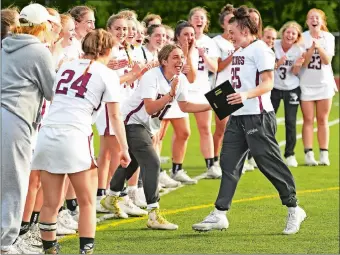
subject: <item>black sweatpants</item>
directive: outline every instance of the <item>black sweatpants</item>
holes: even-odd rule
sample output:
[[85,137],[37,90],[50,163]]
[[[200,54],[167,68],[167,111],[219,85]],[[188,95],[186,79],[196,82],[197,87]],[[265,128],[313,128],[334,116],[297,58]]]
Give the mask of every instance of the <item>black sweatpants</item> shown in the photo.
[[126,180],[130,179],[140,165],[141,170],[140,174],[142,175],[143,185],[144,190],[146,198],[147,204],[151,204],[155,203],[159,201],[159,194],[158,185],[160,169],[160,161],[158,156],[153,147],[152,143],[152,139],[150,135],[143,125],[132,124],[125,126],[127,140],[129,148],[130,158],[131,156],[131,162],[127,168],[124,168],[121,166],[118,167],[113,176],[110,183],[110,190],[117,192],[122,191]]
[[284,104],[285,121],[286,141],[286,145],[285,150],[284,157],[288,158],[287,157],[295,155],[294,151],[296,144],[296,122],[298,107],[299,107],[301,91],[300,87],[288,91],[280,90],[274,88],[271,92],[271,98],[272,104],[276,113],[277,113],[281,100],[283,100]]
[[220,158],[220,165],[222,169],[222,178],[219,193],[215,205],[218,210],[227,210],[229,209],[239,180],[242,174],[242,170],[248,151],[250,151],[256,162],[259,169],[276,188],[280,196],[283,205],[294,208],[297,204],[295,184],[294,179],[289,169],[283,161],[281,155],[279,146],[275,138],[276,128],[275,112],[270,112],[256,115],[231,116],[227,125],[222,146]]

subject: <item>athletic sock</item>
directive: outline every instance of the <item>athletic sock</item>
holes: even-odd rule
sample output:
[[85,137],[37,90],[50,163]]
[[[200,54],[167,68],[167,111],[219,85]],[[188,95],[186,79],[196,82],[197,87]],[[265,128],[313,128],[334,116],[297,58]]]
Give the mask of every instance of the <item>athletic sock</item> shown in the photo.
[[97,196],[100,197],[107,195],[106,194],[106,190],[104,189],[97,189]]
[[326,149],[320,148],[320,151],[328,151],[328,149]]
[[26,222],[22,221],[19,234],[20,236],[26,234],[29,230],[30,223],[28,222]]
[[214,158],[207,158],[206,160],[205,158],[206,165],[208,169],[213,166],[214,162]]
[[219,158],[220,157],[216,156],[214,158],[214,162],[218,162]]
[[52,241],[42,240],[43,246],[43,247],[45,251],[50,249],[55,246],[56,246],[57,242],[57,240]]
[[76,198],[72,199],[67,199],[66,201],[67,209],[71,211],[75,211],[78,205]]
[[63,206],[61,206],[58,212],[59,213],[64,210],[65,210],[65,207]]
[[182,170],[182,164],[173,163],[172,166],[172,173],[175,174],[179,171]]
[[38,222],[39,217],[40,213],[41,212],[37,212],[33,211],[31,217],[30,221],[30,225],[37,224]]
[[304,151],[305,154],[311,151],[313,151],[313,149],[311,148],[305,148]]
[[134,186],[128,186],[127,188],[127,192],[134,190],[138,190],[136,189],[138,188],[137,185],[132,185]]
[[80,240],[80,254],[93,254],[94,244],[94,238],[81,237],[79,238]]

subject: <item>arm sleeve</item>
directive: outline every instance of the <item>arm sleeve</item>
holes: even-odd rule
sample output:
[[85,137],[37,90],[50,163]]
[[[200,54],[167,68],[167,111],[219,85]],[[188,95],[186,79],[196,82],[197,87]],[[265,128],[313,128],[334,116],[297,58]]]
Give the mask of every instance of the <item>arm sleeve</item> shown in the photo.
[[258,44],[258,47],[254,47],[254,50],[253,55],[255,64],[259,73],[261,73],[268,70],[274,70],[275,62],[275,56],[274,52],[263,42],[261,41],[260,40],[261,44]]
[[326,51],[328,56],[332,56],[332,58],[335,54],[335,38],[332,34],[328,33],[330,34],[326,34],[329,36],[326,36],[326,46],[325,51]]
[[102,101],[105,102],[120,102],[121,100],[120,85],[120,81],[118,76],[114,71],[110,69],[106,69],[107,72],[104,72],[103,76],[102,74],[102,79],[104,83],[105,91],[104,90]]
[[151,69],[151,70],[144,74],[139,83],[139,87],[140,87],[139,91],[141,92],[141,98],[144,99],[155,99],[157,95],[157,77],[154,72],[154,69]]
[[40,46],[42,47],[38,49],[37,60],[35,67],[37,68],[35,69],[36,75],[36,83],[38,86],[44,97],[49,101],[52,99],[53,94],[53,90],[55,79],[56,74],[55,70],[55,66],[53,62],[52,56],[50,52],[45,46]]

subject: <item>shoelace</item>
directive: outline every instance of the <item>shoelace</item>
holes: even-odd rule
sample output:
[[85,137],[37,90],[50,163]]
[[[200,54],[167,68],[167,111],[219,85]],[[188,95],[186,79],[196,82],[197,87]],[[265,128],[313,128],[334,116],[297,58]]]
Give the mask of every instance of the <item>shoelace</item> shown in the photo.
[[169,223],[166,218],[162,215],[159,209],[155,209],[156,219],[160,224],[164,224]]
[[218,218],[214,212],[211,212],[203,221],[203,223],[207,223],[218,222],[219,219]]
[[112,207],[113,205],[116,214],[120,214],[121,212],[120,208],[118,204],[118,202],[120,199],[120,197],[113,196],[113,198],[112,196],[110,200]]

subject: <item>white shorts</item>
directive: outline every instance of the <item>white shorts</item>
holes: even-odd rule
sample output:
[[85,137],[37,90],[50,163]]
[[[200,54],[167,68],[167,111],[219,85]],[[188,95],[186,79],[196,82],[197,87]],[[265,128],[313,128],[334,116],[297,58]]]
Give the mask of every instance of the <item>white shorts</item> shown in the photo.
[[107,107],[107,106],[104,102],[102,106],[99,110],[97,114],[97,117],[96,122],[95,122],[98,133],[100,136],[107,135],[115,135],[111,124],[109,118]]
[[188,117],[188,113],[186,113],[182,112],[176,100],[175,102],[173,102],[170,108],[165,115],[163,119],[172,119]]
[[315,101],[319,100],[328,99],[332,98],[335,94],[335,89],[334,84],[328,84],[330,85],[321,86],[319,87],[302,85],[301,88],[301,100],[304,101]]
[[204,104],[209,104],[209,103],[204,94],[208,92],[209,90],[205,91],[207,92],[199,91],[190,91],[189,89],[188,94],[188,102]]
[[75,173],[90,169],[93,164],[97,165],[93,155],[93,142],[92,135],[88,136],[78,129],[71,127],[63,127],[59,128],[44,126],[39,131],[37,143],[34,153],[31,168],[35,170],[44,170],[50,173],[57,174],[68,174]]

